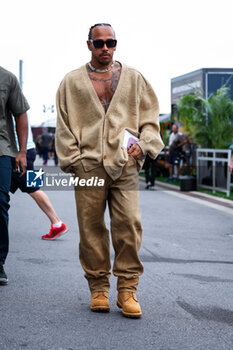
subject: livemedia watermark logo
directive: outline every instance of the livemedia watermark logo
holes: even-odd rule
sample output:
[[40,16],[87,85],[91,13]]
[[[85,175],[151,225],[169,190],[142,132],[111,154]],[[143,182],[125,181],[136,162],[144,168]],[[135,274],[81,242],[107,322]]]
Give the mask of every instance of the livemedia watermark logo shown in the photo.
[[68,187],[72,186],[91,187],[100,187],[104,186],[104,179],[99,179],[99,178],[95,176],[91,176],[91,177],[87,179],[71,176],[70,175],[69,179],[65,178],[57,178],[53,176],[51,177],[46,177],[46,186],[49,187],[55,187],[53,186],[61,187],[59,186]]
[[44,175],[45,173],[43,169],[38,169],[40,170],[27,170],[26,183],[28,188],[29,187],[43,187],[44,185]]
[[56,169],[51,169],[46,172],[41,168],[37,170],[27,170],[26,183],[27,187],[42,187],[47,190],[72,190],[76,187],[82,188],[84,189],[89,188],[87,189],[95,188],[100,189],[104,187],[105,181],[97,176],[92,176],[85,178],[64,173],[60,171],[56,171]]

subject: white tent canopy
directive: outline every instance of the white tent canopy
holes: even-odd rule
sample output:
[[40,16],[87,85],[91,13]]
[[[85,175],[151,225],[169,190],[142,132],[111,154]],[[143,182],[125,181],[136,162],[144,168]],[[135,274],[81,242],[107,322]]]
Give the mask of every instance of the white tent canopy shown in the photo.
[[56,122],[57,118],[55,116],[54,118],[50,118],[37,125],[33,125],[33,127],[56,127]]
[[159,114],[159,122],[161,123],[165,123],[170,121],[171,119],[171,114],[170,113],[168,114]]

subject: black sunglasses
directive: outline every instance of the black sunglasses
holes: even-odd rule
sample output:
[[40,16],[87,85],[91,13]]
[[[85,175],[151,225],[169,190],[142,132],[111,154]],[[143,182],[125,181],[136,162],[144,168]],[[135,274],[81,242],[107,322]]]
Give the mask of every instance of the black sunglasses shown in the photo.
[[108,48],[112,48],[116,47],[117,43],[117,40],[115,39],[108,39],[105,41],[102,40],[102,39],[99,39],[95,40],[89,40],[94,46],[95,48],[100,49],[98,48],[103,48],[105,43]]

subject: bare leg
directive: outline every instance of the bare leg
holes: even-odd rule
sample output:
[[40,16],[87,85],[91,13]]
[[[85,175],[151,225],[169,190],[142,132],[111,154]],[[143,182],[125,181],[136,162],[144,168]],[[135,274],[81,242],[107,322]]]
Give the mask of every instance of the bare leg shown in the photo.
[[171,164],[169,164],[169,177],[172,178],[173,176],[173,165]]
[[60,220],[55,211],[48,197],[42,190],[39,190],[37,191],[29,194],[35,200],[37,204],[48,217],[51,222],[51,224],[55,224],[60,221]]

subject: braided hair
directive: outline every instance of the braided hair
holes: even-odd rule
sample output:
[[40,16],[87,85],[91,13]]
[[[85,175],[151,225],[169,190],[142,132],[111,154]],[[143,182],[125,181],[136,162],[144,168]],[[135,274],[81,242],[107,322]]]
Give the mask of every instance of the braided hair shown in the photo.
[[92,38],[92,31],[95,27],[100,26],[109,26],[112,30],[114,34],[114,38],[115,37],[115,33],[111,25],[107,23],[97,23],[99,24],[95,24],[90,28],[88,36],[88,40],[91,40]]

